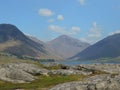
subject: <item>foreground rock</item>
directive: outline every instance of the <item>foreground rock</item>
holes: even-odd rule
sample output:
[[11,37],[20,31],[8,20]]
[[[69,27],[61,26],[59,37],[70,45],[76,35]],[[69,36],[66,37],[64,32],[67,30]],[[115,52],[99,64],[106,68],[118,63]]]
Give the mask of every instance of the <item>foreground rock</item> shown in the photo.
[[97,71],[98,70],[107,72],[112,73],[120,74],[120,64],[83,64],[85,65],[79,65],[74,67],[77,69],[79,69],[79,67],[83,67],[84,68],[93,70]]
[[67,70],[74,70],[74,71],[76,70],[84,72],[90,72],[88,73],[92,72],[92,74],[98,73],[102,73],[99,75],[90,76],[83,80],[78,82],[70,82],[58,85],[50,89],[51,90],[120,90],[120,64],[86,64],[84,65],[80,65],[74,66],[68,67],[70,66],[64,66],[63,68]]
[[[89,75],[93,73],[93,70],[85,69],[82,68],[84,67],[79,67],[79,68],[78,70],[78,66],[74,66],[64,65],[57,63],[52,62],[48,63],[43,64],[45,65],[43,66],[48,67],[54,66],[52,67],[56,66],[60,67],[56,70],[50,70],[49,74],[58,75]],[[81,69],[80,70],[80,68],[81,68]]]
[[96,75],[98,76],[94,76],[90,78],[88,78],[85,80],[78,82],[73,82],[61,84],[54,87],[49,90],[120,90],[120,76],[116,76],[114,77],[110,75]]
[[49,72],[48,70],[37,67],[36,65],[24,63],[12,63],[10,64],[6,64],[0,65],[0,79],[4,81],[7,81],[15,83],[21,83],[30,82],[36,79],[38,79],[34,76],[39,75],[45,74]]
[[49,70],[36,66],[38,65],[23,63],[11,63],[7,64],[4,64],[0,65],[0,80],[7,81],[15,83],[27,83],[37,79],[37,77],[35,76],[42,75],[50,75],[50,74],[54,75],[58,74],[57,75],[84,75],[88,76],[83,80],[78,82],[70,82],[58,85],[50,89],[51,90],[120,90],[120,65],[118,64],[97,64],[81,65],[73,66],[61,65],[61,68],[60,68],[56,70]]
[[89,75],[93,73],[90,71],[88,71],[84,72],[86,71],[75,70],[71,69],[67,70],[60,69],[58,70],[51,70],[51,74],[64,75]]
[[62,66],[61,69],[55,70],[49,70],[42,68],[38,67],[37,65],[24,63],[9,63],[11,64],[6,64],[0,65],[0,80],[7,81],[15,83],[23,83],[30,82],[37,79],[37,77],[35,76],[40,75],[51,75],[49,74],[56,75],[74,75],[72,74],[76,75],[75,74],[79,75],[77,74],[82,75],[80,74],[85,75],[89,75],[93,73],[90,71],[79,70],[71,69],[69,65],[69,68],[65,69],[67,68],[62,68],[67,66]]

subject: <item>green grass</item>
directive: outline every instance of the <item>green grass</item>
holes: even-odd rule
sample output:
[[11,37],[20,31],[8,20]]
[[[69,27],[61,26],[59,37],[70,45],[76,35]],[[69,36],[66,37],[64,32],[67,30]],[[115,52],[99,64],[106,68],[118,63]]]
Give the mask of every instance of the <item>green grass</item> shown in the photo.
[[45,66],[43,65],[42,67],[49,70],[54,70],[61,69],[61,65],[59,64],[60,65],[50,66]]
[[27,63],[34,64],[38,66],[46,69],[52,70],[55,69],[53,70],[60,69],[61,69],[61,65],[52,66],[46,67],[48,66],[45,66],[38,61],[34,60],[36,61],[26,58],[27,59],[22,59],[15,56],[9,54],[3,53],[0,52],[0,64],[14,63],[20,62],[23,63]]
[[0,55],[0,64],[4,64],[15,63],[19,62],[24,63],[34,64],[40,67],[43,67],[43,65],[36,61],[34,61],[27,59],[21,59],[14,56],[7,55],[9,56],[5,56],[1,54]]
[[0,90],[11,90],[18,89],[33,90],[49,90],[47,89],[58,84],[72,81],[77,81],[81,80],[87,76],[79,75],[73,75],[65,76],[55,75],[53,76],[38,76],[39,79],[34,81],[30,83],[19,84],[15,84],[7,82],[0,81]]

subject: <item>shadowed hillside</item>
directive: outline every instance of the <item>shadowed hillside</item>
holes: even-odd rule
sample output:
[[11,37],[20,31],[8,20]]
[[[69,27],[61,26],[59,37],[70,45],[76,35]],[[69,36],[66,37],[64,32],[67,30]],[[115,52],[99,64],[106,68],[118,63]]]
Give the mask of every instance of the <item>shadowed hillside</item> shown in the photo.
[[120,34],[116,34],[111,36],[110,36],[104,39],[89,47],[83,51],[77,54],[76,56],[72,57],[72,59],[76,59],[89,60],[103,58],[112,58],[120,56]]
[[9,24],[0,24],[0,51],[3,52],[12,54],[18,56],[27,56],[39,58],[49,58],[53,56],[50,56],[49,52],[46,50],[44,45],[39,43],[35,42],[24,35],[16,26]]

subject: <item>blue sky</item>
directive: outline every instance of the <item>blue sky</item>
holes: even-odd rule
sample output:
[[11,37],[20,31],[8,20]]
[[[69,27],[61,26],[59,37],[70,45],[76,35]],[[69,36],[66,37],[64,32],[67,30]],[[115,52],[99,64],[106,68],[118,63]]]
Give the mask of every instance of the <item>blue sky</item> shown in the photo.
[[104,38],[109,35],[116,33],[120,33],[120,0],[1,0],[0,7],[0,23],[8,23],[16,25],[21,31],[27,34],[29,34],[38,38],[44,41],[47,41],[55,38],[60,35],[65,34],[79,39],[90,43],[94,43]]

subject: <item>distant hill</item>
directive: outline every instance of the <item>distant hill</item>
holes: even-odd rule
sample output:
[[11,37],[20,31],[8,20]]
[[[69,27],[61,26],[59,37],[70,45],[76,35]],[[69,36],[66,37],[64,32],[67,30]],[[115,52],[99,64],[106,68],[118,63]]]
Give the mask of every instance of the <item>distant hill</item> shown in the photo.
[[28,38],[35,42],[39,43],[40,44],[44,44],[45,46],[45,43],[39,39],[35,37],[30,35],[26,35]]
[[12,54],[18,56],[27,56],[39,58],[50,58],[52,57],[49,52],[48,52],[42,42],[41,44],[34,41],[30,39],[19,30],[16,26],[9,24],[0,24],[0,52],[3,52]]
[[60,36],[55,39],[51,41],[47,42],[48,47],[51,48],[52,52],[56,53],[55,54],[60,56],[61,57],[66,59],[67,58],[74,56],[74,55],[88,47],[90,44],[83,42],[77,39],[75,39],[71,37],[66,35],[61,35],[63,36]]
[[26,35],[27,37],[37,43],[42,44],[45,48],[45,50],[49,52],[54,58],[55,59],[60,60],[64,58],[62,58],[58,55],[57,55],[51,50],[52,49],[48,47],[50,46],[46,45],[48,44],[33,36],[27,35]]
[[93,45],[92,45],[83,51],[79,53],[70,59],[77,59],[86,60],[90,60],[102,58],[112,58],[119,57],[120,55],[120,34],[117,34],[109,36],[108,37],[100,41]]

